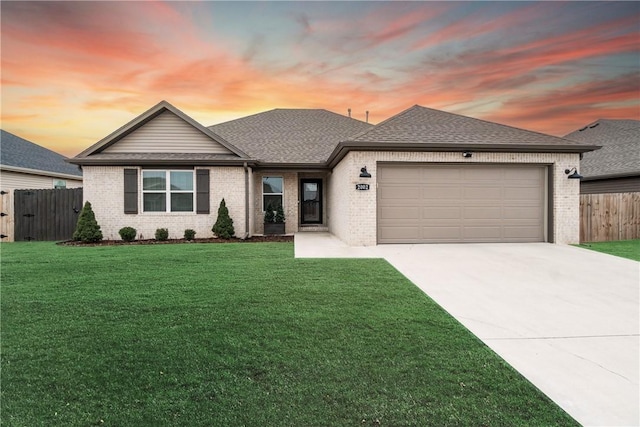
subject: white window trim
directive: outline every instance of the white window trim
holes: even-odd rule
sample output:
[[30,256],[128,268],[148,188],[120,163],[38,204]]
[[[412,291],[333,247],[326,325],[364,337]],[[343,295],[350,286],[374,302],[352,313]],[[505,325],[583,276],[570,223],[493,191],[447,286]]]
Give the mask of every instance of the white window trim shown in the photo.
[[[190,214],[196,212],[196,175],[195,170],[187,169],[142,169],[142,179],[140,179],[140,186],[141,196],[140,200],[141,208],[141,212],[145,214]],[[164,191],[144,190],[144,172],[165,172],[165,177],[166,187]],[[171,172],[190,172],[192,175],[192,191],[180,190],[171,190],[170,176]],[[171,193],[182,194],[192,193],[192,203],[193,209],[190,211],[171,211]],[[150,194],[165,194],[165,211],[148,211],[144,210],[144,197],[145,193]]]
[[[261,187],[262,195],[261,200],[262,206],[262,210],[263,214],[266,210],[265,211],[264,200],[264,196],[267,195],[280,195],[282,198],[282,206],[284,210],[284,195],[285,191],[284,178],[283,176],[271,175],[263,175],[261,181]],[[282,192],[280,193],[265,193],[264,190],[264,179],[266,178],[278,178],[282,179]]]

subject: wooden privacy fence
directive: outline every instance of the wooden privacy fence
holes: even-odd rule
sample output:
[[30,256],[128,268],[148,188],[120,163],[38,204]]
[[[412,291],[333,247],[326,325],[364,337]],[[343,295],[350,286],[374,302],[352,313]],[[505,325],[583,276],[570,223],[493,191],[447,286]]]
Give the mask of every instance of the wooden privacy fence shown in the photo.
[[596,242],[635,239],[640,238],[640,192],[628,193],[584,194],[580,195],[580,242]]
[[69,189],[18,190],[14,190],[14,241],[29,241],[33,240],[46,241],[68,240],[72,237],[82,205],[82,188]]

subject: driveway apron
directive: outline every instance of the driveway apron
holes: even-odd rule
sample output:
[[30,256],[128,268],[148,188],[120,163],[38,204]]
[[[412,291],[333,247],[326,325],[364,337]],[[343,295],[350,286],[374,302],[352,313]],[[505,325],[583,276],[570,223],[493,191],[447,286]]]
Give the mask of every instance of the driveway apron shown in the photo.
[[[636,426],[640,424],[639,404],[640,326],[640,263],[576,247],[541,243],[528,244],[451,244],[429,245],[382,245],[366,248],[366,255],[384,258],[505,360],[584,426]],[[347,256],[346,244],[337,252],[338,241],[331,235],[333,247],[324,254],[316,245],[312,251],[305,252],[303,241],[296,236],[296,256]],[[353,254],[357,257],[366,256],[361,247]]]

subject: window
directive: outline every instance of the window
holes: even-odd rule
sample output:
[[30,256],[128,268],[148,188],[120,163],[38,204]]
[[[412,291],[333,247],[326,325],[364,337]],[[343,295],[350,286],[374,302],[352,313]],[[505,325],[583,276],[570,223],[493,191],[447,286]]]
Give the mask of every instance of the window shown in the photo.
[[262,181],[263,183],[263,211],[265,211],[267,207],[272,206],[275,211],[278,206],[283,206],[283,177],[263,177]]
[[143,212],[194,212],[194,175],[193,171],[175,171],[153,170],[142,170]]
[[53,185],[55,189],[66,189],[66,180],[56,179],[53,180]]

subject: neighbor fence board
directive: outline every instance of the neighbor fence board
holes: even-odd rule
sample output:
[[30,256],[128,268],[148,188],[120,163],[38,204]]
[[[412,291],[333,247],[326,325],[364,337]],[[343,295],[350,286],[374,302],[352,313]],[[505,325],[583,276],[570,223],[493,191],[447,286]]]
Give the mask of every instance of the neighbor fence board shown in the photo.
[[596,242],[635,239],[640,238],[640,192],[628,193],[586,194],[580,195],[580,242]]
[[0,234],[1,236],[0,241],[5,242],[10,242],[14,241],[14,214],[13,195],[13,191],[2,191],[0,198]]

